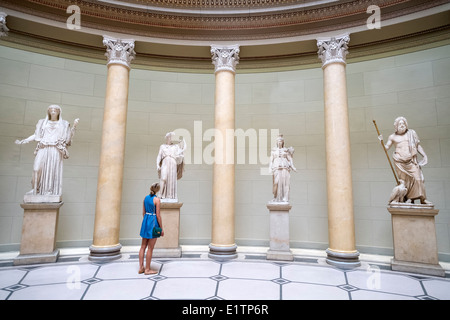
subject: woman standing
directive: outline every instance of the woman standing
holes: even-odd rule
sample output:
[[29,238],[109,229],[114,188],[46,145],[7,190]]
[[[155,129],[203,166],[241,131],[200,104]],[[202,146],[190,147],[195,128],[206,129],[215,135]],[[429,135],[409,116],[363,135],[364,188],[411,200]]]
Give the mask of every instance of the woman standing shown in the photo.
[[[153,251],[157,238],[154,238],[153,233],[153,227],[161,227],[161,236],[165,236],[164,235],[160,213],[160,199],[155,195],[160,189],[159,183],[153,183],[150,188],[150,194],[145,197],[143,204],[143,220],[140,233],[142,240],[139,256],[139,273],[145,273],[145,275],[155,274],[158,272],[150,268]],[[148,246],[145,269],[144,268],[144,259],[145,251]]]

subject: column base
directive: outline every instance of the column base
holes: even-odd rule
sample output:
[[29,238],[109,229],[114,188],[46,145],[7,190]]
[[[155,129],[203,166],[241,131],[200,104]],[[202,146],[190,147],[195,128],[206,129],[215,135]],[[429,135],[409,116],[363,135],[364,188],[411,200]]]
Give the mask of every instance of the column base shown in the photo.
[[119,259],[123,256],[122,255],[120,251],[122,247],[122,246],[119,242],[119,244],[111,246],[103,247],[98,247],[94,245],[89,246],[90,254],[88,258],[90,261],[97,262],[106,262]]
[[343,269],[350,269],[355,268],[361,266],[361,264],[359,260],[359,253],[358,251],[352,252],[340,252],[334,251],[328,248],[326,251],[327,255],[326,262],[330,265]]
[[210,250],[208,256],[209,258],[217,260],[228,260],[237,258],[237,251],[236,253],[237,246],[238,245],[234,244],[230,246],[216,246],[212,244],[209,245]]

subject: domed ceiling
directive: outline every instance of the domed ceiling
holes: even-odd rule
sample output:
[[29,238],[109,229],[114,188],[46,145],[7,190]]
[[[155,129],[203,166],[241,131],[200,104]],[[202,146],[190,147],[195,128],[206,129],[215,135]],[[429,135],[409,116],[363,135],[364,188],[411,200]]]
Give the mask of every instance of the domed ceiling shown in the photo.
[[[212,71],[210,52],[210,44],[237,44],[241,46],[239,70],[247,71],[299,68],[319,64],[316,41],[317,37],[334,36],[350,32],[349,59],[356,61],[419,47],[425,47],[450,43],[450,5],[448,0],[358,0],[354,1],[320,0],[116,0],[2,0],[0,10],[7,14],[8,37],[1,37],[2,44],[40,51],[50,51],[54,54],[69,55],[86,60],[104,60],[103,35],[136,40],[136,56],[133,66],[180,70]],[[72,29],[67,22],[78,18],[80,29]],[[375,20],[381,23],[381,28],[373,28]],[[79,10],[79,17],[72,16]]]

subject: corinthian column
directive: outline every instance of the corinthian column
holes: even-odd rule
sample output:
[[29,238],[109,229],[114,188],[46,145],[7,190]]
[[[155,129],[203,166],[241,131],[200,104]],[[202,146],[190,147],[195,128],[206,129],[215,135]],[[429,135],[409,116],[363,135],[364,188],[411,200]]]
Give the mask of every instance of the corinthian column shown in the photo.
[[119,238],[121,204],[124,157],[126,134],[126,128],[130,64],[135,55],[134,48],[134,40],[123,40],[110,38],[105,36],[103,42],[107,49],[106,55],[108,59],[108,69],[103,123],[101,149],[98,177],[97,196],[93,242],[90,248],[89,260],[109,260],[121,258]]
[[208,248],[210,248],[209,257],[217,259],[231,259],[237,257],[235,240],[234,185],[235,181],[234,174],[234,139],[235,117],[235,69],[239,59],[239,46],[211,46],[212,61],[215,66],[215,76],[216,80],[215,89],[215,156],[213,171],[212,228],[212,241]]
[[327,263],[344,268],[360,266],[359,254],[355,246],[355,236],[353,203],[351,161],[346,82],[346,56],[348,49],[349,35],[344,35],[339,37],[317,40],[318,54],[322,61],[322,66],[324,77],[324,94],[326,153],[328,210],[329,247],[327,251]]

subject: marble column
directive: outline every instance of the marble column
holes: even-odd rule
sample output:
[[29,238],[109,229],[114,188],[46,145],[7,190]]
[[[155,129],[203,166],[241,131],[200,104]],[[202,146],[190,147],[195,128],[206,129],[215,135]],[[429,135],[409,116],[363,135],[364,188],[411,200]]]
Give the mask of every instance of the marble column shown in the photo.
[[210,246],[209,257],[216,259],[231,259],[237,257],[235,239],[235,212],[234,207],[235,203],[234,198],[235,185],[234,170],[234,139],[235,117],[235,69],[239,59],[239,45],[233,46],[211,46],[212,61],[215,66],[215,76],[216,80],[215,89],[215,160],[213,169],[212,214],[212,240]]
[[359,255],[355,245],[355,237],[351,164],[350,141],[347,99],[346,76],[346,56],[350,39],[349,34],[336,37],[317,40],[318,54],[321,59],[324,78],[324,101],[327,181],[328,221],[329,248],[327,250],[327,263],[343,268],[350,268],[360,266]]
[[116,39],[105,36],[103,42],[107,49],[108,67],[102,136],[100,162],[99,166],[93,243],[90,247],[90,260],[98,260],[103,261],[121,258],[119,237],[124,155],[125,149],[128,95],[130,64],[135,55],[134,48],[134,40],[126,40]]

